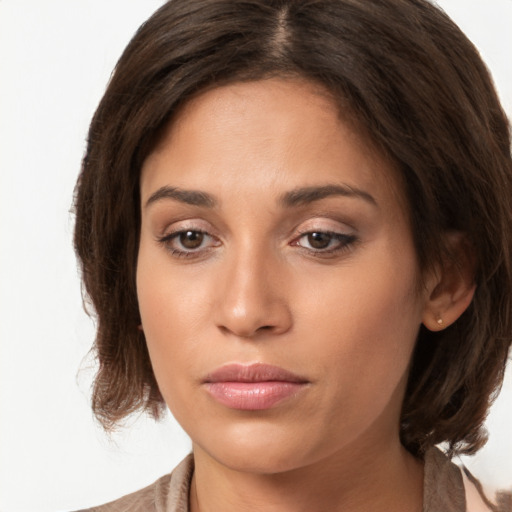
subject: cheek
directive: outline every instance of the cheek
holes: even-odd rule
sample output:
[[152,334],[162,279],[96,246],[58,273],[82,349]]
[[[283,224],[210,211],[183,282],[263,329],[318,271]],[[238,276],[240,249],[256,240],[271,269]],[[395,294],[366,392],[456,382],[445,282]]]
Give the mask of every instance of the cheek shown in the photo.
[[343,432],[343,442],[348,441],[366,430],[380,418],[394,426],[399,416],[410,361],[419,327],[419,308],[416,300],[410,291],[414,288],[414,281],[396,280],[392,269],[384,274],[374,266],[359,273],[355,268],[345,276],[343,286],[331,286],[322,293],[310,294],[303,310],[310,312],[310,321],[306,322],[309,338],[317,341],[304,348],[301,359],[310,361],[310,365],[315,367],[315,373],[323,378],[322,394],[318,398],[317,407],[323,411],[324,423],[333,427],[326,427],[330,433],[326,438],[338,439],[338,432]]
[[[322,364],[333,369],[336,365],[344,371],[338,371],[334,368],[333,379],[341,379],[345,384],[352,379],[356,381],[363,379],[370,385],[376,381],[389,382],[390,387],[395,385],[407,370],[421,321],[422,303],[415,293],[417,274],[416,264],[412,251],[410,258],[397,257],[389,250],[389,256],[379,260],[375,258],[361,259],[357,265],[348,266],[340,271],[338,276],[328,280],[317,275],[316,283],[330,283],[317,288],[311,286],[295,295],[303,297],[302,310],[303,331],[309,331],[309,338],[317,340],[317,347],[327,356]],[[313,274],[311,282],[315,281]]]
[[[377,247],[336,267],[324,265],[285,268],[286,280],[282,292],[293,315],[293,331],[283,339],[276,339],[272,348],[283,359],[311,369],[317,375],[324,375],[331,381],[333,390],[353,389],[353,382],[359,382],[357,388],[371,396],[376,393],[370,387],[388,390],[398,382],[407,368],[421,320],[420,303],[415,295],[417,272],[413,250],[397,254],[389,247]],[[156,377],[163,393],[170,398],[174,393],[173,388],[179,376],[198,377],[198,360],[205,366],[227,346],[221,344],[213,350],[220,337],[213,322],[213,309],[219,302],[216,293],[222,288],[216,280],[221,278],[222,272],[207,271],[200,267],[186,266],[186,270],[169,265],[169,255],[157,252],[142,241],[139,254],[137,280],[139,306],[149,351]]]
[[190,359],[188,353],[193,351],[200,338],[197,331],[206,312],[207,292],[204,286],[197,286],[193,279],[183,279],[182,275],[172,270],[166,254],[161,255],[148,249],[142,244],[139,253],[137,273],[137,292],[140,312],[145,336],[150,356],[157,380],[163,375],[171,376],[178,371],[185,370]]
[[197,326],[199,322],[194,304],[195,298],[177,291],[176,281],[166,274],[162,275],[155,267],[148,269],[140,264],[138,278],[138,291],[139,305],[144,333],[153,371],[161,393],[167,405],[181,424],[187,416],[187,406],[180,397],[191,395],[190,380],[196,374],[194,354],[195,350],[194,345],[198,344]]
[[188,265],[185,270],[171,262],[171,257],[162,247],[154,247],[154,243],[147,234],[141,237],[141,244],[139,250],[137,268],[137,295],[145,332],[157,335],[151,337],[156,339],[164,333],[168,335],[181,328],[191,327],[197,323],[205,311],[205,306],[208,302],[208,288],[200,269],[195,270]]

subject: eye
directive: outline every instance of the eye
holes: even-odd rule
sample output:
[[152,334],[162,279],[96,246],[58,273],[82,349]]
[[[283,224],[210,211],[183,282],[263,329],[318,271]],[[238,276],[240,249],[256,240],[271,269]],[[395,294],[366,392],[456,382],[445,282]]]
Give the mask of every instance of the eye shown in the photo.
[[312,232],[314,233],[309,233],[304,236],[305,240],[307,240],[307,244],[312,248],[317,249],[325,249],[329,247],[334,238],[332,234],[328,233],[318,232]]
[[205,238],[205,233],[198,231],[187,230],[189,231],[182,231],[177,234],[176,239],[182,247],[188,250],[192,250],[197,249],[201,246]]
[[348,248],[356,239],[355,235],[350,235],[327,231],[310,231],[302,234],[293,244],[317,253],[327,254],[337,252]]
[[173,256],[182,257],[189,257],[198,255],[211,248],[219,245],[219,242],[212,236],[202,230],[192,229],[184,229],[165,235],[157,240],[170,251]]

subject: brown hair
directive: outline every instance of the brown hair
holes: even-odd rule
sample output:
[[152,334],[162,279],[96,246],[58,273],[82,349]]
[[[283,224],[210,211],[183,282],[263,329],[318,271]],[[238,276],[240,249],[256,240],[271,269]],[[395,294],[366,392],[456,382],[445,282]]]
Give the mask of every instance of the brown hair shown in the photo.
[[473,453],[486,441],[481,428],[492,398],[501,385],[512,333],[511,219],[512,173],[509,127],[487,71],[473,45],[443,12],[425,0],[174,0],[165,4],[139,29],[121,57],[91,124],[87,149],[76,190],[75,248],[81,263],[85,288],[99,319],[95,347],[99,364],[93,395],[93,410],[107,430],[128,414],[142,407],[158,417],[163,404],[151,367],[143,333],[137,327],[140,322],[135,282],[140,217],[139,178],[141,165],[180,106],[200,90],[234,81],[259,79],[271,76],[299,76],[323,85],[378,148],[394,162],[405,183],[418,258],[423,271],[444,260],[443,233],[454,230],[463,232],[475,252],[477,289],[472,304],[455,324],[436,334],[422,327],[418,338],[402,412],[400,432],[403,444],[413,453],[420,453],[430,446],[445,440],[453,451]]

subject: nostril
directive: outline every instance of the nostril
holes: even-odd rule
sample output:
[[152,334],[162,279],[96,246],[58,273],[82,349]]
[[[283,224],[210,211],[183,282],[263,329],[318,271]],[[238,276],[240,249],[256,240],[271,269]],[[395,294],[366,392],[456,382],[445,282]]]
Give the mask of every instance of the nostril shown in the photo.
[[263,337],[277,335],[288,331],[292,323],[291,313],[286,302],[270,297],[271,301],[260,294],[250,298],[248,293],[241,301],[239,296],[234,293],[231,301],[221,300],[216,305],[214,323],[225,334],[232,334],[241,338]]

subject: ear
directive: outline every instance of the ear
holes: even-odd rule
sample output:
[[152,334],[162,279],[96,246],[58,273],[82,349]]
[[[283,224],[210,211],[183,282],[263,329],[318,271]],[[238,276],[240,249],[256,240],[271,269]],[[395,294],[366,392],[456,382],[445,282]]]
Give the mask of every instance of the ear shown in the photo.
[[425,305],[422,318],[423,325],[432,331],[439,331],[454,323],[468,307],[473,298],[476,287],[475,280],[476,261],[471,245],[463,234],[458,232],[446,234],[446,245],[448,249],[448,255],[444,260],[442,266],[432,273],[427,280]]

